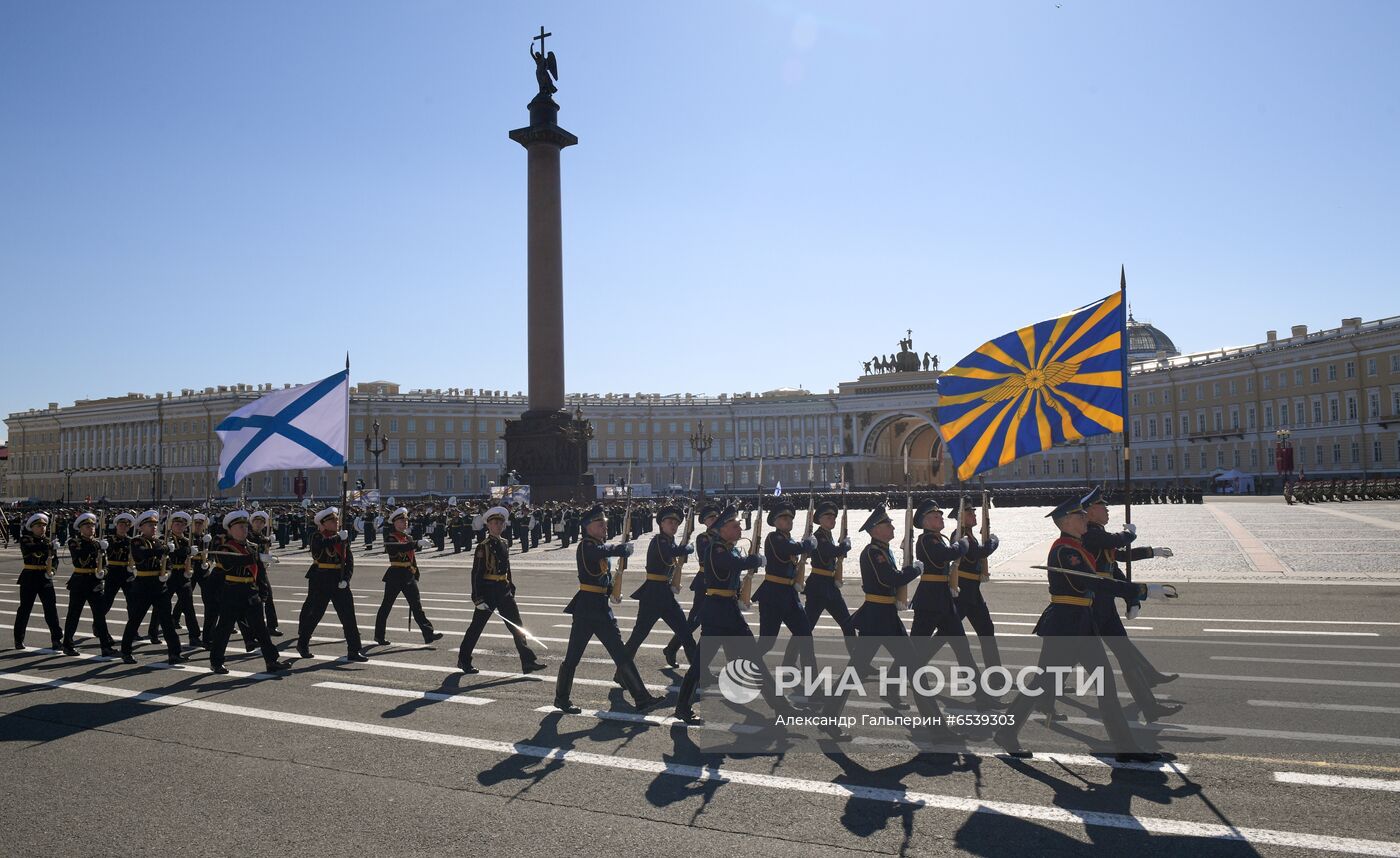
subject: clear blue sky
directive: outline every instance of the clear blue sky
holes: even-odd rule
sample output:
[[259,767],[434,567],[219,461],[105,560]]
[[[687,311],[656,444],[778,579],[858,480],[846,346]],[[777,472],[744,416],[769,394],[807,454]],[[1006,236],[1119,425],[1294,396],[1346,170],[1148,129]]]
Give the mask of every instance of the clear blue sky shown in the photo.
[[1108,294],[1126,262],[1133,307],[1188,351],[1261,340],[1266,329],[1400,314],[1400,86],[1400,2],[1202,2],[804,3],[120,2],[7,2],[0,6],[0,268],[5,310],[0,413],[87,397],[224,383],[304,381],[335,371],[350,348],[355,380],[392,379],[413,387],[525,388],[525,152],[505,134],[524,123],[534,84],[528,39],[544,23],[560,60],[560,122],[582,140],[563,154],[568,391],[719,392],[801,385],[820,391],[858,374],[860,360],[894,350],[906,327],[948,366],[983,340]]

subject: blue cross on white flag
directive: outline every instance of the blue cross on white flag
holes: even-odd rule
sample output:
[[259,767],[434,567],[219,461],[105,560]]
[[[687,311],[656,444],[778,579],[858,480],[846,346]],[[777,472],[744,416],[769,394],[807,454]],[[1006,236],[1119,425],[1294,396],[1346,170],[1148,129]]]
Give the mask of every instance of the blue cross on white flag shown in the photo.
[[774,497],[781,496],[782,492],[781,481],[777,481],[773,495]]
[[218,484],[221,489],[233,488],[248,474],[287,469],[343,467],[347,451],[349,390],[347,370],[312,384],[275,391],[233,412],[215,428],[222,442]]

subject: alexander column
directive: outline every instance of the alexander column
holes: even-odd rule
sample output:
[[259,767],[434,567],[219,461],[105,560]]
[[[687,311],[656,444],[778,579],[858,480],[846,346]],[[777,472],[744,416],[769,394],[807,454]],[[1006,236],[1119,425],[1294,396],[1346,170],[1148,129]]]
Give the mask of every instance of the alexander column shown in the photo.
[[542,27],[531,43],[530,54],[534,61],[539,92],[529,104],[530,125],[511,131],[508,136],[527,150],[528,204],[528,410],[517,420],[506,421],[506,465],[531,487],[533,501],[581,499],[592,495],[592,479],[587,473],[587,439],[593,434],[581,414],[570,414],[564,407],[564,351],[560,150],[576,144],[579,139],[557,125],[558,106],[553,99],[558,72],[554,52],[546,52],[545,39],[551,35]]

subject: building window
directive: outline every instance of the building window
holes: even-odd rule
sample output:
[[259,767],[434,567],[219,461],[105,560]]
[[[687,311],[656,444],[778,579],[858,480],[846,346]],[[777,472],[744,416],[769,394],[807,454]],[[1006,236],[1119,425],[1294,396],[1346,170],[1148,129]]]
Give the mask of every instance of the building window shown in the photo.
[[623,440],[623,457],[629,460],[633,457],[633,442],[630,440]]
[[1166,467],[1168,471],[1174,470],[1174,454],[1168,453],[1166,456]]
[[1199,454],[1199,469],[1204,470],[1207,466],[1207,453],[1203,448]]
[[1231,409],[1230,421],[1232,430],[1238,430],[1240,427],[1240,418],[1239,409],[1236,407]]
[[1257,448],[1251,448],[1250,453],[1250,464],[1251,468],[1258,468],[1258,452]]
[[1382,461],[1382,444],[1378,439],[1373,442],[1373,462],[1379,465]]
[[1285,402],[1280,404],[1279,409],[1279,415],[1280,425],[1286,427],[1289,422],[1289,404]]
[[1361,460],[1360,450],[1360,446],[1359,442],[1352,442],[1350,445],[1350,460],[1352,464],[1359,464]]
[[1241,461],[1240,451],[1237,448],[1232,451],[1232,466],[1235,468],[1239,468]]
[[1337,381],[1337,370],[1335,364],[1328,364],[1328,381]]
[[1219,399],[1221,394],[1221,390],[1219,382],[1213,382],[1212,385],[1212,398]]
[[608,440],[606,443],[606,457],[609,459],[613,459],[617,457],[617,452],[616,441]]
[[1157,419],[1154,417],[1149,417],[1148,424],[1149,438],[1157,438]]
[[1356,364],[1354,360],[1345,361],[1344,372],[1345,370],[1345,378],[1351,379],[1356,377]]
[[1358,420],[1358,415],[1357,402],[1354,396],[1347,396],[1347,420]]
[[[1294,370],[1294,386],[1302,386],[1303,382],[1303,371],[1300,367]],[[1313,381],[1317,381],[1317,370],[1314,366],[1312,370]]]
[[1181,435],[1186,436],[1190,434],[1189,416],[1182,413],[1180,422],[1181,424]]
[[[450,419],[445,419],[443,422],[443,432],[450,434],[454,432],[454,420]],[[449,481],[450,483],[450,476]]]
[[395,439],[390,439],[388,447],[388,461],[391,463],[395,463],[399,461],[399,442]]
[[1310,381],[1313,385],[1319,383],[1320,379],[1320,369],[1315,366],[1310,368]]
[[617,425],[616,421],[607,421],[607,431],[609,435],[617,435]]
[[1264,409],[1265,428],[1271,428],[1274,426],[1273,417],[1273,404],[1265,404]]
[[1321,400],[1314,398],[1312,402],[1312,416],[1314,425],[1320,425],[1322,422],[1322,409]]
[[1375,358],[1367,358],[1367,377],[1373,377],[1377,375],[1377,362]]
[[1339,401],[1334,397],[1329,399],[1328,404],[1328,412],[1330,422],[1335,423],[1339,420]]
[[1224,467],[1225,460],[1224,457],[1224,450],[1216,450],[1216,463],[1217,467]]
[[1228,388],[1230,396],[1235,396],[1237,393],[1237,384],[1236,380],[1232,379],[1228,383]]
[[1252,430],[1256,427],[1256,412],[1254,406],[1250,406],[1247,410],[1247,417],[1246,428]]
[[1332,451],[1332,460],[1333,464],[1340,464],[1342,460],[1341,457],[1341,444],[1333,444]]
[[1280,371],[1278,374],[1278,379],[1277,383],[1279,388],[1283,389],[1287,387],[1287,371]]
[[425,457],[429,459],[436,459],[437,456],[436,443],[435,439],[429,439],[425,441]]
[[397,432],[399,428],[398,423],[397,417],[391,417],[389,427],[390,432]]
[[1061,475],[1065,474],[1065,463],[1063,458],[1059,458],[1057,461],[1057,473]]
[[1155,472],[1159,470],[1159,459],[1158,455],[1154,453],[1150,457],[1150,466],[1152,471]]
[[1372,419],[1376,418],[1380,416],[1379,396],[1378,392],[1372,391],[1368,393],[1368,417]]
[[365,422],[363,417],[357,417],[354,422],[354,430],[357,434],[365,432]]

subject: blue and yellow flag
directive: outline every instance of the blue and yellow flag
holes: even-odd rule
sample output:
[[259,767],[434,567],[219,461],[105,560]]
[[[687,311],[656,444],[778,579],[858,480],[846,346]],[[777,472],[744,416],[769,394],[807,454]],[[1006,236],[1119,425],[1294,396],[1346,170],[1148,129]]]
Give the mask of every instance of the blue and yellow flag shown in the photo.
[[960,480],[1070,440],[1123,431],[1125,409],[1124,384],[1126,369],[1126,317],[1121,291],[1052,320],[1037,323],[989,341],[942,374],[938,381],[939,395],[938,419],[942,436]]

